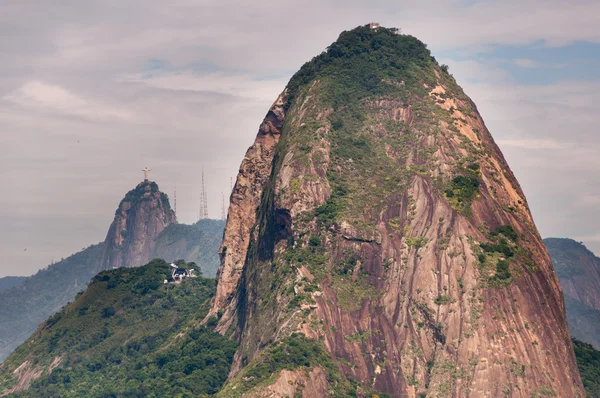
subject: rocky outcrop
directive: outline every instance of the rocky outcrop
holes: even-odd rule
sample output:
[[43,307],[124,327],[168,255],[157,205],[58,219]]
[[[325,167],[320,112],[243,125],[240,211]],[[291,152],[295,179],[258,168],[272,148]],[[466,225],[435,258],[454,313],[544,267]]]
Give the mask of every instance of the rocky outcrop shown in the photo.
[[297,393],[301,394],[308,397],[326,397],[329,393],[327,378],[328,374],[324,369],[317,367],[308,372],[303,373],[285,370],[281,371],[273,384],[260,388],[260,387],[250,393],[247,393],[241,396],[247,398],[253,397],[268,398],[283,397],[287,396],[292,397]]
[[266,183],[272,171],[275,149],[280,137],[285,116],[284,104],[287,98],[285,90],[272,105],[260,127],[254,143],[248,150],[243,160],[231,195],[227,221],[220,250],[222,259],[217,278],[219,282],[209,317],[224,309],[218,329],[223,332],[230,326],[237,308],[235,293],[245,261],[252,230],[256,222],[256,209],[260,205]]
[[544,242],[548,250],[563,290],[565,298],[568,321],[573,337],[591,344],[600,349],[600,258],[597,257],[582,244],[571,239],[553,238],[546,238]]
[[61,364],[61,359],[58,355],[48,366],[44,367],[34,363],[30,360],[26,360],[11,373],[16,381],[11,388],[3,392],[0,392],[0,396],[17,393],[28,389],[32,383],[39,378],[45,372],[49,373],[58,366]]
[[142,265],[148,262],[154,250],[156,239],[167,226],[176,223],[176,217],[170,206],[166,194],[159,191],[157,184],[146,180],[138,185],[134,190],[129,191],[120,203],[105,240],[101,260],[97,272],[104,270],[125,266],[129,267]]
[[[266,354],[272,363],[277,347],[298,332],[322,345],[335,365],[327,368],[329,389],[345,380],[354,380],[354,393],[363,396],[382,391],[394,397],[438,396],[475,397],[584,396],[568,330],[561,288],[519,185],[475,107],[445,68],[439,66],[421,42],[390,29],[361,27],[345,33],[322,54],[302,67],[269,113],[241,167],[232,198],[222,251],[223,257],[212,314],[220,317],[218,331],[230,334],[240,341],[226,390],[235,395],[283,397],[292,393],[309,398],[309,391],[323,391],[320,377],[306,377],[307,370],[320,368],[308,359],[258,384],[261,373],[252,369],[249,377],[242,370],[259,368]],[[301,380],[302,390],[288,388],[282,380]]]

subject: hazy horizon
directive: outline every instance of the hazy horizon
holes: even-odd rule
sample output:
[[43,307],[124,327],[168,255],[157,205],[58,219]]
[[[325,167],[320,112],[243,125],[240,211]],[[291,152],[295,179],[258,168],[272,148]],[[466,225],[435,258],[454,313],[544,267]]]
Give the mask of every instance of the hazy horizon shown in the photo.
[[385,1],[365,2],[308,1],[279,4],[276,14],[267,1],[241,5],[233,2],[178,0],[168,4],[138,0],[115,4],[91,0],[83,2],[8,1],[0,5],[0,48],[5,57],[0,69],[0,143],[4,151],[0,164],[0,185],[5,193],[0,198],[0,251],[5,259],[0,275],[28,275],[91,244],[103,241],[120,199],[143,178],[142,168],[152,168],[150,176],[171,199],[176,184],[179,222],[191,224],[197,220],[202,168],[205,173],[210,218],[220,218],[222,194],[228,199],[231,181],[267,110],[296,70],[335,40],[341,31],[374,21],[422,39],[440,63],[444,63],[477,106],[526,194],[534,219],[543,237],[568,237],[583,242],[591,250],[600,254],[600,215],[594,210],[599,204],[600,143],[595,133],[600,120],[597,105],[600,101],[600,2],[524,1],[516,7],[505,1]]

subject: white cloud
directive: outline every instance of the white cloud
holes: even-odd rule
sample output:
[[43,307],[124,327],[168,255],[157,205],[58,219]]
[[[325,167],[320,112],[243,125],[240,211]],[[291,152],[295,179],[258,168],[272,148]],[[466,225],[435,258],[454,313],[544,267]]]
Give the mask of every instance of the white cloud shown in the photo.
[[588,194],[583,194],[576,204],[579,206],[591,207],[595,207],[600,206],[600,195]]
[[[118,3],[93,0],[74,2],[45,2],[25,0],[3,4],[0,16],[0,118],[1,132],[0,187],[11,195],[0,195],[0,219],[12,221],[0,224],[0,250],[6,258],[15,258],[16,270],[0,269],[0,273],[29,273],[88,244],[102,239],[118,201],[139,179],[139,170],[148,164],[161,187],[168,193],[177,182],[180,220],[192,222],[197,210],[199,169],[204,165],[207,175],[211,216],[218,216],[221,190],[225,191],[270,104],[285,85],[287,77],[332,42],[340,32],[371,21],[398,27],[428,43],[435,53],[460,53],[462,62],[447,60],[451,71],[476,102],[490,128],[522,182],[544,234],[592,234],[600,219],[592,215],[578,216],[575,197],[587,184],[586,195],[600,195],[589,181],[597,181],[600,159],[596,137],[600,86],[597,82],[565,82],[545,87],[518,86],[502,68],[510,61],[480,63],[466,59],[472,52],[491,51],[498,45],[525,45],[540,41],[542,45],[554,46],[577,41],[600,42],[600,1],[522,0],[517,8],[512,1],[446,1],[336,0],[241,3],[229,0],[173,0],[168,3],[151,0],[132,0]],[[143,73],[151,59],[163,60],[170,68]],[[13,249],[24,244],[39,247],[24,254]],[[59,222],[61,234],[49,232]],[[208,65],[208,73],[193,65]]]
[[[402,27],[427,41],[431,46],[441,48],[473,47],[489,44],[522,45],[542,40],[549,46],[560,46],[576,41],[600,41],[600,32],[597,28],[600,18],[600,3],[594,0],[580,0],[576,2],[561,0],[521,0],[516,7],[514,2],[506,1],[478,1],[469,6],[458,7],[450,2],[438,4],[419,13],[416,19],[409,9],[400,11],[398,15],[406,15],[406,20],[402,21]],[[436,8],[436,12],[430,12]]]
[[123,76],[122,81],[126,82],[141,83],[158,89],[209,92],[251,99],[266,100],[273,101],[285,87],[289,78],[270,79],[260,80],[254,78],[246,74],[236,74],[221,72],[202,73],[186,70],[171,72],[157,71],[151,73],[145,72]]
[[568,143],[564,143],[553,140],[537,139],[502,139],[497,141],[498,145],[505,147],[506,146],[537,150],[535,149],[563,149],[568,147],[570,145]]
[[26,83],[16,90],[2,97],[3,100],[11,102],[31,110],[44,112],[83,117],[93,120],[98,120],[110,118],[125,119],[130,119],[131,115],[129,112],[108,106],[99,105],[86,100],[62,87],[38,81],[31,81]]
[[513,63],[523,68],[535,68],[539,66],[537,62],[533,60],[529,59],[513,59]]

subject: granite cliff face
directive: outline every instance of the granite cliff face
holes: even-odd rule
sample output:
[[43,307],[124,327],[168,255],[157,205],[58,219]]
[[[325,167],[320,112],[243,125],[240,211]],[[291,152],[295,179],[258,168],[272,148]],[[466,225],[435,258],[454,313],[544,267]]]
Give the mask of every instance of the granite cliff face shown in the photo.
[[176,223],[176,218],[166,195],[159,191],[157,184],[146,180],[127,193],[125,197],[120,203],[105,240],[101,260],[97,272],[117,267],[128,267],[137,266],[147,263],[154,251],[156,239],[163,230],[170,225]]
[[228,382],[220,396],[362,396],[381,391],[395,397],[584,396],[567,325],[561,288],[519,185],[473,103],[419,40],[384,28],[372,29],[367,26],[345,32],[323,53],[301,67],[269,111],[243,161],[231,199],[223,245],[217,292],[210,314],[220,317],[217,330],[240,341]]
[[279,140],[285,112],[283,108],[283,94],[273,104],[260,127],[255,142],[248,150],[242,162],[235,186],[230,198],[227,221],[220,250],[222,262],[217,275],[219,281],[210,316],[222,310],[226,311],[218,330],[224,333],[231,325],[237,306],[237,298],[233,294],[238,284],[245,262],[249,243],[251,238],[250,233],[256,223],[257,208],[260,204],[264,187],[270,175],[276,146]]
[[591,344],[600,349],[600,258],[597,257],[582,244],[570,239],[548,238],[543,240],[547,247],[558,277],[564,291],[568,322],[573,337]]

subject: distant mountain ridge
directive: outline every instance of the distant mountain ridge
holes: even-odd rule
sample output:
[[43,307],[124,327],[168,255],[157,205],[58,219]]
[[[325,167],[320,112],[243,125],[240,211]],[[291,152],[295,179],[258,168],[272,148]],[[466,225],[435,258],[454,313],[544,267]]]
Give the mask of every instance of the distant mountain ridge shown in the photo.
[[23,282],[26,278],[25,276],[8,276],[0,278],[0,291],[6,290],[18,285]]
[[568,320],[571,333],[574,338],[591,344],[598,349],[600,345],[600,259],[596,256],[581,243],[571,239],[563,238],[548,238],[543,240],[548,250],[564,293]]
[[24,341],[34,332],[38,325],[70,301],[80,291],[86,288],[88,281],[94,276],[102,251],[102,244],[96,244],[86,248],[79,252],[70,256],[39,271],[34,275],[26,278],[21,284],[9,289],[0,292],[0,360],[4,360],[8,354]]
[[[129,192],[120,203],[105,242],[95,244],[56,263],[49,265],[32,276],[21,279],[19,283],[9,288],[8,283],[16,283],[17,279],[0,279],[7,286],[3,290],[0,286],[0,361],[4,360],[13,350],[34,332],[37,326],[72,300],[78,292],[85,290],[92,277],[97,274],[100,268],[117,266],[140,266],[155,258],[161,258],[171,262],[180,259],[197,263],[206,277],[214,277],[219,263],[218,249],[222,239],[224,220],[201,220],[191,225],[175,223],[174,214],[170,207],[167,196],[160,191],[155,182],[143,182]],[[149,225],[141,225],[147,221]]]
[[150,258],[161,258],[170,261],[182,259],[188,262],[195,262],[201,269],[203,276],[212,278],[215,277],[220,263],[218,252],[222,239],[225,222],[224,220],[202,219],[191,225],[185,224],[173,224],[164,229],[155,240],[155,247]]

